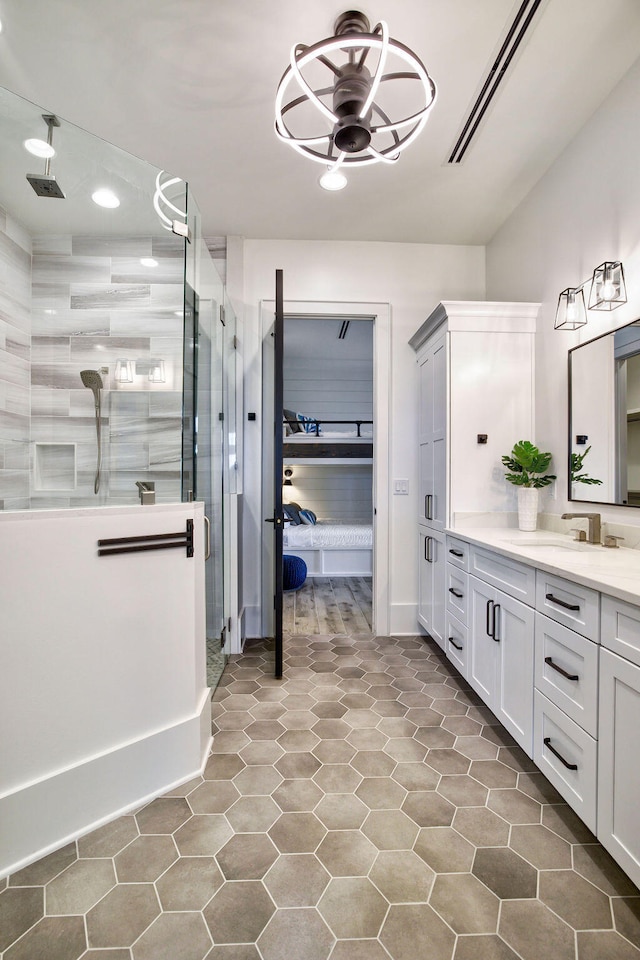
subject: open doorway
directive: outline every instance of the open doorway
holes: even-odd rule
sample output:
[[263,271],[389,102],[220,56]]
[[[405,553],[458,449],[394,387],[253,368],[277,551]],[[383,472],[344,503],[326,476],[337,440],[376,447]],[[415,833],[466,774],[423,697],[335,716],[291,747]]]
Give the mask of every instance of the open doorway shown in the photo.
[[[344,320],[373,322],[373,441],[375,452],[370,465],[373,479],[373,519],[372,632],[385,636],[389,630],[389,479],[391,367],[390,344],[390,307],[388,303],[360,301],[304,301],[284,300],[283,317],[304,320]],[[274,514],[274,419],[279,430],[283,428],[282,417],[274,417],[274,330],[275,300],[263,300],[260,307],[262,344],[262,412],[263,428],[261,442],[261,516],[266,519]],[[261,523],[261,578],[260,637],[274,637],[274,589],[276,568],[274,560],[274,536],[272,523]],[[281,459],[277,482],[284,483],[284,465]],[[288,492],[284,485],[280,489],[281,493]]]
[[286,570],[287,557],[307,571],[303,584],[294,579],[284,596],[283,625],[284,634],[353,634],[373,630],[374,442],[374,321],[372,317],[306,316],[286,315],[284,323],[283,384],[284,407],[283,474],[283,502],[285,506],[284,550]]

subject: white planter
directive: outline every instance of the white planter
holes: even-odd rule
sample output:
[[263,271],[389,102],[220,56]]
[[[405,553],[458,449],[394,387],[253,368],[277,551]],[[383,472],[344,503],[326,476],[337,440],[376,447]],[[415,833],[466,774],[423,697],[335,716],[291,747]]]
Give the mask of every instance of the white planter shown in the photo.
[[533,487],[518,487],[518,519],[519,529],[523,531],[535,531],[537,527],[538,497],[538,489]]

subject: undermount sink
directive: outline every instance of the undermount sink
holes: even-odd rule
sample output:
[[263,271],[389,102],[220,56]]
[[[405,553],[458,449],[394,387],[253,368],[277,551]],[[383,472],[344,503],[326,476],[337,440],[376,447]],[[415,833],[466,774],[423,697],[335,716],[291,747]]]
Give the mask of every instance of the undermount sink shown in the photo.
[[520,538],[507,541],[512,544],[530,549],[543,549],[547,551],[553,550],[579,552],[589,552],[593,550],[595,545],[586,542],[555,539],[544,539],[538,538],[532,539]]

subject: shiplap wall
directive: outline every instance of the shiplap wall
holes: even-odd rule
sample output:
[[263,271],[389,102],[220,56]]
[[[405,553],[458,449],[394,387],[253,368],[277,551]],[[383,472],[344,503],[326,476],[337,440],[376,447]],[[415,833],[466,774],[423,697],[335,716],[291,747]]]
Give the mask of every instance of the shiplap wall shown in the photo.
[[[373,420],[373,362],[372,357],[373,323],[360,321],[352,324],[346,340],[337,340],[337,333],[341,325],[339,320],[285,320],[284,383],[284,407],[317,419],[358,420]],[[294,486],[283,488],[284,499],[294,501],[312,510],[322,519],[372,522],[372,465],[322,463],[318,465],[292,465]],[[326,424],[325,430],[345,431],[348,427]]]
[[[373,373],[371,360],[344,360],[325,357],[294,359],[285,357],[284,366],[284,392],[285,408],[319,419],[327,418],[371,420],[373,416]],[[343,429],[338,426],[327,425],[327,429]]]
[[321,519],[333,519],[354,522],[358,521],[371,522],[373,513],[372,496],[372,465],[335,464],[301,465],[292,463],[293,474],[291,487],[283,487],[283,501],[299,503],[301,507],[311,509]]

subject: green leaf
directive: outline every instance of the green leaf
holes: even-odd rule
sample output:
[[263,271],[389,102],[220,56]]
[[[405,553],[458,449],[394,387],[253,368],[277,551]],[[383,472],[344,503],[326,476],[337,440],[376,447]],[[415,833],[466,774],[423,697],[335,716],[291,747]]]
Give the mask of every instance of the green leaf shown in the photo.
[[551,462],[553,455],[549,452],[542,452],[530,441],[520,440],[514,446],[510,454],[502,457],[502,463],[510,472],[505,474],[506,479],[515,485],[539,488],[549,485],[556,477],[555,475],[535,476],[539,474],[544,474]]

